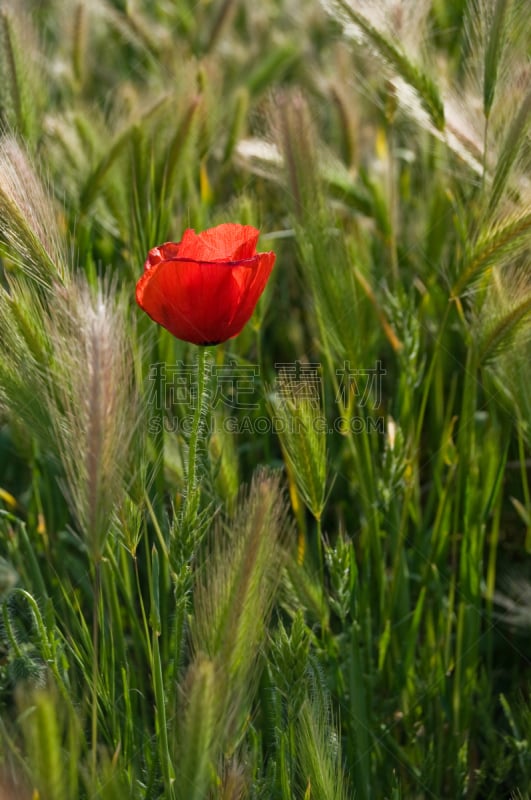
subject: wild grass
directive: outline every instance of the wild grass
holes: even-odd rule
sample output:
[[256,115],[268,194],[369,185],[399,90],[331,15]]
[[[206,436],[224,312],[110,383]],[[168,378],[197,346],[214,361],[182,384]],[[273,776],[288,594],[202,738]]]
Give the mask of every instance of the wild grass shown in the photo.
[[[173,3],[54,0],[0,6],[0,798],[8,800],[151,799],[180,800],[513,799],[531,796],[531,652],[529,647],[531,539],[531,373],[529,14],[521,0],[381,0]],[[239,337],[200,354],[153,323],[134,304],[134,289],[150,247],[226,221],[259,226],[263,249],[277,251],[276,267],[253,317]]]

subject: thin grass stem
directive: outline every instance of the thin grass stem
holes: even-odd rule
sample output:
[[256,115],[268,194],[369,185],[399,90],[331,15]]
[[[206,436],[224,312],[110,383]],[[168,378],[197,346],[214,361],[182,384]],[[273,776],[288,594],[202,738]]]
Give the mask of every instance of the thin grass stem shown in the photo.
[[99,680],[99,619],[101,596],[101,560],[97,559],[95,566],[93,589],[93,608],[92,631],[92,692],[91,715],[91,776],[92,786],[96,787],[97,770],[98,760],[97,756],[98,750],[98,702]]

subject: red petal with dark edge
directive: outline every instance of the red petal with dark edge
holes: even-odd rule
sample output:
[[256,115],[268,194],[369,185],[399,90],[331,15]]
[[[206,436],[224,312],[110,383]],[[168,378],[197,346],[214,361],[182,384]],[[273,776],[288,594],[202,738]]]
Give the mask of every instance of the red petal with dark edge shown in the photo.
[[154,320],[180,339],[201,345],[219,343],[237,335],[249,320],[269,278],[275,259],[274,252],[256,254],[259,231],[253,227],[227,223],[197,234],[191,228],[185,231],[179,243],[168,242],[150,250],[144,266],[144,274],[137,283],[136,292],[137,303]]

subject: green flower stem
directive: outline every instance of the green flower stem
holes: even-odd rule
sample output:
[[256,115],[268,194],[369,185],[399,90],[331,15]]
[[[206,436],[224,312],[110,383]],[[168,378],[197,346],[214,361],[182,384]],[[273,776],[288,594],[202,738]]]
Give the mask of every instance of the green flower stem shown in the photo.
[[[164,470],[164,387],[161,372],[157,367],[155,377],[155,394],[156,398],[155,407],[159,419],[153,435],[155,448],[155,452],[158,458],[155,464],[155,484],[157,503],[163,504],[165,487]],[[152,351],[152,364],[159,364],[161,360],[160,331],[157,331]]]
[[183,522],[193,525],[199,509],[200,494],[199,467],[199,449],[203,439],[207,409],[208,394],[207,387],[207,375],[210,362],[211,347],[200,347],[198,351],[197,364],[197,397],[191,434],[189,443],[186,482],[186,495],[183,510]]
[[3,603],[2,608],[2,612],[5,632],[6,632],[8,640],[16,656],[19,658],[23,656],[23,653],[17,641],[17,639],[13,631],[10,618],[9,619],[8,608],[7,603]]

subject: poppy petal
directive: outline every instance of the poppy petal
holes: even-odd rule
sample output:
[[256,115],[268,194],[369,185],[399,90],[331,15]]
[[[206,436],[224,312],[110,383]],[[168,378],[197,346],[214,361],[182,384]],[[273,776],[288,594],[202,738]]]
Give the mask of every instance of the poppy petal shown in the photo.
[[250,258],[255,255],[259,232],[256,228],[232,223],[226,223],[198,234],[192,229],[186,229],[179,245],[179,257],[185,257],[200,261],[236,261]]
[[275,253],[255,253],[259,232],[251,226],[227,223],[197,234],[191,228],[185,231],[180,243],[168,242],[150,250],[144,266],[144,273],[137,283],[136,292],[137,303],[150,317],[180,339],[201,345],[219,343],[237,335],[250,318],[269,277],[275,260]]
[[179,244],[171,242],[168,242],[152,249],[148,252],[148,257],[144,265],[144,269],[146,270],[151,268],[162,261],[170,260],[179,256]]
[[224,263],[190,261],[183,259],[162,262],[144,274],[137,284],[136,298],[139,305],[154,320],[166,328],[178,338],[198,344],[204,344],[221,342],[238,334],[245,322],[233,324],[235,310],[239,307],[249,281],[258,263],[258,256],[240,264],[244,278],[239,274],[238,269]]
[[256,269],[251,274],[247,274],[247,279],[246,284],[243,288],[240,300],[231,323],[231,327],[237,331],[231,335],[235,336],[241,331],[252,315],[259,299],[264,290],[272,270],[276,256],[274,252],[258,253],[258,263]]

